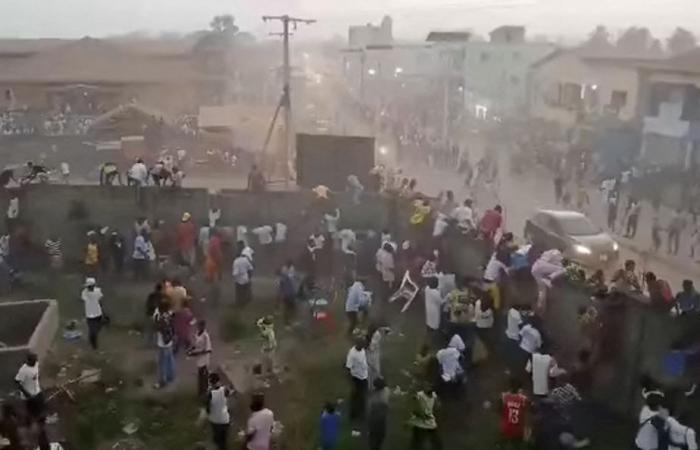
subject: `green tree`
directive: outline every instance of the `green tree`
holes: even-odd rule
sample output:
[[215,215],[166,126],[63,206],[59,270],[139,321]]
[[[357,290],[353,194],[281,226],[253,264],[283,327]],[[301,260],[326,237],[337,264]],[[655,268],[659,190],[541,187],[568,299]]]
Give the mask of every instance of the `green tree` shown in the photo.
[[223,15],[218,15],[214,17],[210,23],[210,28],[215,32],[219,33],[236,34],[239,30],[238,26],[236,26],[234,16],[227,14]]
[[690,31],[679,26],[667,40],[667,49],[672,54],[679,54],[693,49],[698,44],[695,35]]

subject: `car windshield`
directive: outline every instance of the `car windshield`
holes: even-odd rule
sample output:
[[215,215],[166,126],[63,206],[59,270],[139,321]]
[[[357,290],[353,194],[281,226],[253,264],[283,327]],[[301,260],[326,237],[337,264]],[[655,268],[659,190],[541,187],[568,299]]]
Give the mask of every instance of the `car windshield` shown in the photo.
[[557,221],[560,225],[564,233],[571,236],[577,236],[594,235],[600,232],[599,228],[594,225],[586,216],[570,216],[568,217],[561,217],[557,218]]

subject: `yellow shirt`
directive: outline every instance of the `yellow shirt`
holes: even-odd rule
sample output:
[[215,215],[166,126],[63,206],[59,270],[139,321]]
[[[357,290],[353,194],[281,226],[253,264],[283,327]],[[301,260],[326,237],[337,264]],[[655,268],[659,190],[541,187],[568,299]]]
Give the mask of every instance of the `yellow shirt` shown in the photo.
[[410,223],[413,225],[418,225],[423,223],[428,215],[429,215],[431,211],[431,207],[428,205],[424,205],[421,201],[417,201],[414,205],[414,212],[410,219]]
[[87,265],[97,265],[99,260],[99,252],[97,244],[89,243],[86,250],[85,263]]

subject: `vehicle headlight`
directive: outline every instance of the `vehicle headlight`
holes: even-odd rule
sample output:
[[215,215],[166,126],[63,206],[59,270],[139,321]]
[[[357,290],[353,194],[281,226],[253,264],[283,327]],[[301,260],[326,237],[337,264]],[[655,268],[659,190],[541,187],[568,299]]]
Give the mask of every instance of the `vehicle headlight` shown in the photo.
[[612,245],[613,251],[617,252],[619,249],[619,244],[617,242],[613,242],[613,247]]
[[574,251],[579,254],[584,255],[589,255],[592,253],[591,249],[583,245],[577,244],[573,246]]

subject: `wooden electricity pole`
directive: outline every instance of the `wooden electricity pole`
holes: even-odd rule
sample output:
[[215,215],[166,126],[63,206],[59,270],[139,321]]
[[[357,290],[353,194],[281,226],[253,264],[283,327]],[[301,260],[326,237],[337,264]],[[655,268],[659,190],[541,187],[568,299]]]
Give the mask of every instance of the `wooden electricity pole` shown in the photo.
[[[292,146],[293,134],[291,104],[291,90],[290,85],[291,77],[290,54],[289,42],[290,32],[290,24],[295,31],[298,24],[313,24],[317,20],[292,17],[287,15],[271,16],[265,15],[262,20],[265,22],[276,20],[282,23],[283,28],[280,34],[283,39],[283,90],[278,109],[283,106],[284,110],[284,138],[283,147],[285,155],[285,182],[289,183],[293,169],[292,154]],[[265,153],[277,116],[276,112],[271,124],[263,153]]]

